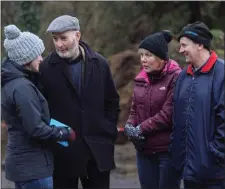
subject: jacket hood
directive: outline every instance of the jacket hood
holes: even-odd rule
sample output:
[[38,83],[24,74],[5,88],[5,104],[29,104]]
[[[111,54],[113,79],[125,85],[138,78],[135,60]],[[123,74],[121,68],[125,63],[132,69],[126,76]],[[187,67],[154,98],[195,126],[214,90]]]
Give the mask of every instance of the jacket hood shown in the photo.
[[179,70],[181,70],[181,69],[178,63],[174,60],[170,59],[170,61],[168,65],[167,72],[169,73],[173,73]]
[[[177,62],[174,60],[170,59],[166,64],[166,65],[159,77],[159,78],[166,74],[171,74],[177,71],[180,71],[181,69]],[[136,76],[135,80],[144,80],[144,81],[149,83],[149,81],[150,83],[149,78],[146,72],[142,69],[140,73]]]
[[7,83],[13,80],[21,77],[25,77],[25,74],[23,72],[23,67],[10,60],[8,58],[2,63],[1,74],[1,87],[2,87]]

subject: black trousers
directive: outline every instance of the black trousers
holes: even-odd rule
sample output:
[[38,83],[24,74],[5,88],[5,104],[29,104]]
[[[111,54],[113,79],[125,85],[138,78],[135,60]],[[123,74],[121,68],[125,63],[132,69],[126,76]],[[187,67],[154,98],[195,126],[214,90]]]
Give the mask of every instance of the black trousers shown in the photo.
[[55,175],[53,177],[53,183],[54,189],[77,189],[79,180],[80,178],[81,183],[83,188],[102,189],[100,188],[108,189],[110,186],[110,171],[101,172],[98,170],[96,162],[92,159],[93,160],[89,160],[87,166],[87,176],[83,177],[72,177],[74,178],[61,177],[62,175],[59,176]]

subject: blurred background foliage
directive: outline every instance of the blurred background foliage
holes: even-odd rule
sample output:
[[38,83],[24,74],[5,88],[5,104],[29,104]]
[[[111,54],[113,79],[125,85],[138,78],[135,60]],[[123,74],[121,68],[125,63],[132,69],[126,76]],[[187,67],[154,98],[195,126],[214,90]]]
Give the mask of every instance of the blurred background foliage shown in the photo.
[[[118,125],[123,128],[129,112],[132,89],[132,83],[133,79],[140,69],[139,59],[137,55],[137,47],[141,40],[146,36],[158,31],[165,29],[171,30],[175,34],[174,39],[175,39],[184,25],[198,21],[202,21],[208,25],[214,35],[212,43],[212,47],[218,54],[222,58],[224,58],[224,43],[225,3],[221,1],[161,1],[157,2],[151,1],[82,1],[20,1],[1,1],[1,16],[2,20],[1,25],[1,48],[2,58],[5,54],[3,46],[4,36],[4,26],[11,24],[17,25],[22,31],[27,30],[39,35],[44,41],[46,48],[45,55],[54,50],[51,35],[46,33],[46,29],[51,21],[58,16],[66,14],[77,17],[80,22],[82,36],[82,40],[86,42],[96,51],[108,58],[115,83],[120,94],[121,100],[120,104],[121,108],[121,112]],[[179,45],[177,41],[173,40],[169,45],[169,49],[170,57],[176,60],[182,67],[185,65],[183,57],[178,53]]]
[[[79,1],[47,1],[5,1],[1,3],[1,13],[2,17],[1,28],[1,36],[4,40],[4,26],[11,24],[15,24],[22,30],[27,30],[33,32],[43,38],[46,46],[46,53],[53,50],[53,46],[50,34],[46,34],[46,30],[50,22],[59,15],[67,14],[78,17],[80,23],[82,35],[82,39],[86,41],[92,48],[107,57],[127,49],[134,48],[145,36],[163,29],[168,29],[174,32],[174,34],[178,34],[182,27],[187,24],[199,20],[205,22],[211,29],[215,29],[215,34],[220,35],[222,33],[216,31],[224,29],[225,17],[224,11],[225,9],[225,2],[205,1],[206,2],[197,1],[170,1],[161,1],[157,2],[151,1],[97,1],[90,2],[86,1],[81,2]],[[3,48],[2,53],[4,54]]]

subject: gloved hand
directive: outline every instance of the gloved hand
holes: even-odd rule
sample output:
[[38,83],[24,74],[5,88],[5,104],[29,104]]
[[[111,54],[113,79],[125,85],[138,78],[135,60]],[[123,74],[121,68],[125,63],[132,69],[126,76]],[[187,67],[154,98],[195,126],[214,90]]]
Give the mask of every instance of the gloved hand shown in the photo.
[[61,133],[60,141],[70,141],[71,142],[75,140],[76,139],[76,135],[74,130],[73,129],[69,127],[68,128],[62,127],[64,128],[60,128],[60,135]]
[[145,139],[144,135],[143,137],[142,134],[140,126],[142,125],[138,125],[137,127],[134,127],[131,123],[130,125],[129,123],[125,125],[124,131],[126,135],[132,139],[136,139],[140,140]]

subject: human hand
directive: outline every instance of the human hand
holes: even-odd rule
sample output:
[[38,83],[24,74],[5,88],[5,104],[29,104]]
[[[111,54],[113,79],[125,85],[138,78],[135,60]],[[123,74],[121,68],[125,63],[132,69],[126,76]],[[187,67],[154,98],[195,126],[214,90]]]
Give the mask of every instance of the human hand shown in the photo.
[[125,125],[124,131],[126,135],[132,139],[136,139],[141,140],[146,138],[143,136],[142,135],[141,129],[139,124],[137,127],[134,127],[131,123],[130,125],[129,123]]
[[76,139],[76,135],[74,130],[73,129],[69,127],[70,128],[66,128],[69,130],[69,139],[68,137],[69,141],[74,141]]
[[76,139],[76,135],[74,130],[72,128],[68,127],[69,128],[62,127],[61,129],[60,127],[61,136],[60,140],[62,141],[66,141],[64,140],[72,142],[73,141]]

